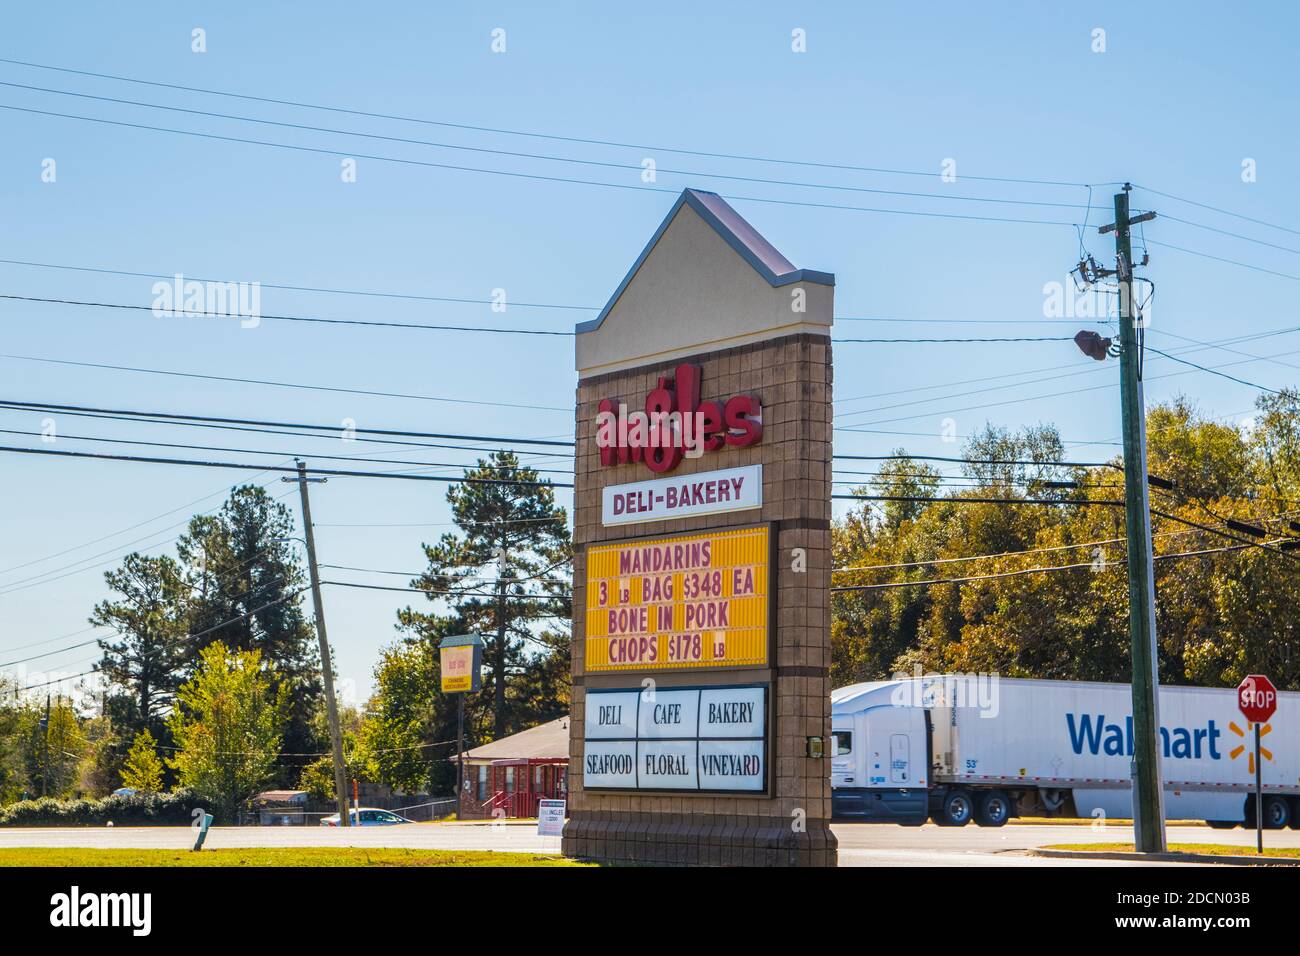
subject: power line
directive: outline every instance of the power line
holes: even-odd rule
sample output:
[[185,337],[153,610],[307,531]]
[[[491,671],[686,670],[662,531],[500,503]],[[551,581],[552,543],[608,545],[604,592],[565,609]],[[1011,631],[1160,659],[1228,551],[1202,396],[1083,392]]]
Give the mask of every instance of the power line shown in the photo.
[[[492,169],[298,145],[142,124],[0,104],[0,109],[120,127],[316,154],[462,172],[476,173],[518,179],[631,191],[678,194],[679,190],[673,188],[594,181],[567,177]],[[819,208],[893,215],[980,222],[1064,226],[1076,228],[1079,224],[1066,221],[985,216],[916,210],[894,209],[737,195],[722,195],[723,199],[809,208]]]
[[[0,452],[160,464],[296,473],[296,468],[260,464],[207,461],[57,450],[0,446]],[[455,483],[565,488],[573,488],[572,484],[504,479],[472,478],[410,474],[395,472],[375,472],[329,469],[310,468],[309,472],[316,475],[350,477],[381,478]]]
[[[260,313],[255,318],[262,320],[439,331],[516,335],[573,337],[575,333],[571,331],[445,325]],[[832,342],[844,344],[979,343],[1013,343],[1073,341],[1069,336],[1038,337],[854,338],[832,338]],[[7,300],[146,312],[158,315],[158,310],[150,306],[10,294],[0,294],[0,300]],[[165,316],[192,318],[247,318],[236,313],[199,310],[185,308],[164,311]]]
[[1296,235],[1300,235],[1300,230],[1251,217],[1222,208],[1156,190],[1150,187],[1134,183],[1134,187],[1157,196],[1175,201],[1184,203],[1232,217]]
[[978,504],[1081,507],[1097,505],[1124,507],[1124,501],[1118,501],[1091,499],[1061,499],[962,497],[938,498],[930,496],[883,495],[833,494],[829,496],[834,500],[879,501],[939,504]]
[[1262,273],[1295,281],[1300,281],[1300,275],[1291,274],[1224,257],[1217,256],[1153,239],[1147,239],[1147,244],[1169,249],[1191,255],[1235,266]]
[[[640,144],[458,123],[265,97],[140,79],[120,75],[87,71],[11,59],[0,58],[0,62],[31,68],[111,80],[167,89],[280,105],[471,131],[601,146],[636,149],[726,159],[884,174],[934,177],[933,171],[906,170],[786,159]],[[1091,184],[1061,181],[1007,177],[963,175],[966,180],[1084,188]],[[1119,185],[1118,182],[1094,185]]]
[[[1089,568],[1096,569],[1095,562],[1082,562],[1061,566],[1053,566],[1023,569],[961,577],[893,582],[878,584],[834,586],[830,588],[831,592],[843,592],[877,590],[905,587],[960,583],[1025,575]],[[1242,550],[1250,545],[1240,545],[1153,556],[1153,561],[1166,560]]]
[[[93,644],[99,644],[116,639],[121,639],[124,635],[112,625],[100,625],[100,627],[113,627],[114,633],[99,636],[95,638],[65,647],[0,664],[1,668],[63,653]],[[285,577],[280,577],[252,585],[248,590],[231,598],[230,601],[237,601],[247,597],[255,591],[265,588],[269,588],[285,582]],[[271,548],[266,548],[227,573],[216,577],[217,581],[233,576],[242,570],[244,566],[250,563]],[[220,628],[241,618],[236,618],[215,626]],[[209,632],[205,631],[192,636],[196,637]],[[272,605],[266,605],[257,610],[262,610]]]
[[[280,458],[304,458],[311,457],[319,459],[350,461],[368,464],[395,464],[413,467],[468,469],[478,468],[472,463],[405,461],[367,457],[360,455],[335,455],[316,453],[272,451],[273,450],[190,444],[65,434],[59,434],[59,440],[98,442],[204,451],[214,451],[241,454],[271,454]],[[0,434],[9,434],[40,438],[41,433],[9,429],[0,429]],[[530,468],[529,470],[544,473],[572,475],[572,470],[540,468]]]
[[[235,424],[311,430],[326,432],[332,437],[345,430],[336,425],[332,425],[207,416],[166,412],[100,408],[87,406],[11,400],[0,398],[0,406],[86,413],[104,413],[117,416],[144,417],[175,420],[159,424],[180,424],[188,422],[219,424]],[[347,429],[360,434],[441,439],[477,442],[490,442],[572,448],[575,442],[558,440],[429,432],[361,427]],[[511,449],[464,448],[469,451],[513,450]],[[436,445],[423,447],[461,447]]]
[[[461,304],[498,305],[496,301],[489,299],[424,295],[386,291],[343,289],[297,285],[259,281],[259,287],[273,290],[365,297]],[[16,265],[26,267],[85,272],[123,277],[165,280],[174,280],[176,274],[149,273],[84,266],[39,262],[17,259],[0,258],[0,264]],[[598,312],[600,307],[563,304],[507,301],[507,308],[528,308],[585,311]],[[217,279],[191,276],[189,281],[223,284],[233,280]]]
[[955,337],[941,338],[832,338],[833,342],[843,344],[951,344],[1053,342],[1074,341],[1072,336],[1050,336],[1046,337],[975,337],[959,338]]
[[76,546],[29,561],[22,564],[0,569],[1,575],[65,555],[73,551],[96,544],[154,522],[177,512],[186,510],[217,495],[223,495],[232,490],[234,486],[224,486],[223,488],[203,496],[188,503],[127,527]]
[[[495,599],[501,596],[495,592],[489,592],[441,590],[365,584],[354,582],[329,581],[321,580],[322,585],[337,586],[360,589],[424,594],[428,595],[432,594],[456,596],[486,597]],[[524,593],[506,595],[507,600],[525,599],[562,600],[560,596],[545,594]]]
[[[1065,396],[1071,396],[1083,393],[1111,388],[1111,385],[1103,384],[1058,392],[1027,396],[993,402],[983,403],[945,410],[949,413],[984,409]],[[930,416],[934,412],[927,412],[868,421],[865,425],[874,425],[907,421]],[[1253,362],[1261,359],[1250,358],[1234,362],[1223,363],[1217,366],[1193,366],[1200,370],[1210,372],[1215,370]],[[1188,372],[1171,372],[1147,377],[1147,382],[1181,376]],[[834,431],[851,432],[870,431],[858,426],[839,426]],[[938,396],[927,401],[946,401],[946,396]],[[1171,354],[1160,352],[1162,357],[1175,358]],[[1300,350],[1279,354],[1288,355]],[[1160,351],[1147,346],[1152,352]],[[1185,361],[1181,364],[1193,365]]]
[[[888,564],[855,566],[832,569],[832,574],[868,571],[901,569],[942,564],[948,564],[1043,553],[1051,553],[1125,543],[1126,538],[1119,537],[1064,545],[1032,548],[1015,551],[932,559]],[[1182,536],[1195,533],[1194,530],[1172,532],[1162,532],[1152,537]]]
[[[1248,381],[1217,370],[1212,367],[1207,367],[1176,356],[1148,345],[1146,347],[1149,351],[1183,365],[1253,388],[1273,394],[1282,394],[1279,390]],[[1262,357],[1251,357],[1262,361]]]
[[[512,328],[441,325],[373,320],[349,319],[293,315],[259,313],[255,318],[259,321],[265,320],[355,326],[366,326],[420,330],[541,336],[573,337],[574,331],[539,330]],[[19,301],[148,312],[169,317],[200,318],[204,317],[221,318],[249,318],[236,313],[216,312],[184,308],[160,311],[149,306],[54,298],[0,294],[0,299]]]
[[1161,214],[1161,219],[1185,225],[1237,239],[1265,246],[1277,250],[1293,254],[1300,254],[1300,249],[1274,243],[1204,224],[1180,218],[1167,214]]
[[[40,586],[113,563],[131,553],[122,549],[156,538],[175,529],[188,526],[192,519],[187,519],[132,540],[118,544],[107,550],[76,560],[70,565],[48,569],[30,577],[6,583],[0,591],[0,596]],[[146,550],[176,541],[180,535],[173,535],[160,541],[155,541],[145,546]],[[112,555],[107,561],[93,562],[106,555]],[[287,497],[287,493],[273,498],[277,501]],[[209,514],[219,509],[209,509],[199,514]]]
[[0,359],[129,372],[193,379],[260,385],[273,387],[433,402],[441,403],[568,412],[572,409],[535,404],[507,403],[481,400],[461,399],[405,393],[288,382],[136,367],[0,353]]
[[[832,500],[885,501],[913,503],[966,505],[973,504],[1082,507],[1091,506],[1126,507],[1123,500],[1075,499],[995,498],[965,496],[942,498],[927,496],[831,494]],[[1187,526],[1201,530],[1250,547],[1254,547],[1295,560],[1300,560],[1300,555],[1234,536],[1228,532],[1152,508],[1150,514]]]
[[[142,653],[141,657],[151,655],[183,643],[206,635],[238,621],[243,620],[285,601],[295,598],[307,588],[300,588],[274,600],[198,632],[188,634],[170,641],[166,641],[151,649]],[[92,667],[92,670],[56,679],[40,684],[29,685],[21,690],[27,690],[62,682],[91,674],[103,674],[107,681],[107,676],[102,669]]]
[[[644,170],[640,163],[623,163],[424,140],[365,132],[324,127],[118,98],[79,92],[0,81],[0,86],[38,92],[205,117],[237,121],[297,130],[355,137],[465,152],[634,171],[639,174]],[[917,192],[858,186],[797,181],[679,169],[658,166],[656,172],[695,178],[720,179],[739,182],[920,198],[1057,208],[1081,209],[1085,207],[1076,203],[1070,203]]]

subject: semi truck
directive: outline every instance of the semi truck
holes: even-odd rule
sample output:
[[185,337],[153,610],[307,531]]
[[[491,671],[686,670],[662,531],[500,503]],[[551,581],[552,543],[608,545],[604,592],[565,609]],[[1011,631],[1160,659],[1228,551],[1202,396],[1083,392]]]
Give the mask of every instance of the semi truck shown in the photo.
[[[1072,816],[1108,819],[1130,818],[1134,735],[1129,684],[1012,679],[980,675],[927,675],[856,684],[833,691],[831,756],[832,810],[835,819],[921,824],[1001,826],[1015,816]],[[1158,707],[1165,818],[1203,820],[1216,827],[1255,826],[1254,727],[1240,715],[1234,689],[1166,686],[1160,689]],[[1265,828],[1300,827],[1300,693],[1280,693],[1273,718],[1260,728],[1263,817]]]

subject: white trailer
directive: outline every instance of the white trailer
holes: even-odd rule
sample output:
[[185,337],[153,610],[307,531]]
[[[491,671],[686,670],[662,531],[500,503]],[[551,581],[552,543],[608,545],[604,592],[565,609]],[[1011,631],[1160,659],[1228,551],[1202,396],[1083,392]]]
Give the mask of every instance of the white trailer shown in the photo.
[[[832,814],[839,819],[879,820],[918,826],[928,818],[941,825],[960,826],[972,820],[981,825],[1000,826],[1016,815],[1066,815],[1109,818],[1131,818],[1132,710],[1128,684],[1002,679],[980,675],[937,675],[851,685],[832,693]],[[1159,701],[1162,773],[1166,819],[1201,819],[1219,826],[1255,823],[1253,726],[1240,715],[1234,689],[1161,687]],[[1300,828],[1300,693],[1280,693],[1275,715],[1261,730],[1264,826]]]

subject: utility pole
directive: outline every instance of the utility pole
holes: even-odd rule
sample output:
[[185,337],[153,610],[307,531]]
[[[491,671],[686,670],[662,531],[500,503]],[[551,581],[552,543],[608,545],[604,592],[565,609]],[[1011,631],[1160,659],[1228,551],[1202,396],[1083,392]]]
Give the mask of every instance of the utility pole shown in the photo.
[[47,697],[44,722],[44,766],[42,776],[42,797],[46,796],[48,792],[48,784],[50,757],[49,744],[49,730],[51,715],[51,700],[50,695],[47,691]]
[[1145,410],[1142,376],[1142,337],[1133,292],[1133,266],[1130,229],[1133,224],[1154,219],[1155,213],[1129,218],[1129,183],[1122,190],[1114,196],[1115,223],[1100,228],[1100,233],[1115,231],[1119,308],[1120,368],[1123,429],[1126,539],[1129,591],[1134,757],[1132,767],[1135,850],[1144,853],[1165,852],[1166,846],[1159,736],[1158,678],[1152,538],[1148,495]]
[[351,824],[348,808],[347,779],[343,755],[340,726],[334,684],[333,670],[325,623],[314,541],[308,491],[308,482],[324,483],[327,478],[307,478],[305,461],[296,460],[297,478],[281,477],[284,482],[297,481],[299,487],[305,540],[308,558],[310,581],[313,598],[315,624],[318,638],[330,733],[337,805],[340,817],[339,825],[345,827]]
[[497,596],[497,632],[496,647],[497,657],[496,680],[494,688],[494,739],[501,739],[504,730],[505,700],[505,673],[507,660],[506,647],[506,597],[508,556],[505,530],[503,525],[497,559],[498,579],[496,588]]

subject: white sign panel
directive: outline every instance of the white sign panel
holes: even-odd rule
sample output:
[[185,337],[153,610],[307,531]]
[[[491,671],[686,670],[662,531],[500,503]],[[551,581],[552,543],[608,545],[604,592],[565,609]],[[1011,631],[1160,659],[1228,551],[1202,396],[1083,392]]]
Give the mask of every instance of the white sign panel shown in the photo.
[[538,806],[538,817],[537,836],[562,836],[566,813],[566,801],[554,799],[540,799]]
[[586,739],[635,739],[637,735],[638,700],[641,692],[635,691],[590,695],[587,702]]
[[764,740],[701,740],[698,744],[698,771],[700,779],[700,788],[706,790],[739,790],[762,791],[764,787]]
[[696,737],[697,716],[700,694],[700,690],[657,690],[652,693],[646,692],[640,704],[637,737],[642,740],[649,739],[683,739]]
[[745,687],[741,688],[715,688],[701,691],[699,709],[699,738],[749,738],[762,737],[765,724],[765,689],[761,687]]
[[760,508],[762,504],[762,465],[753,465],[673,477],[603,487],[602,492],[602,523],[607,526],[729,512]]
[[638,789],[663,790],[675,789],[692,790],[699,789],[697,778],[697,741],[693,740],[649,741],[644,740],[637,743],[638,755]]
[[589,690],[586,696],[583,783],[588,789],[629,789],[659,791],[736,792],[762,793],[766,788],[767,685],[731,687],[677,687],[649,690]]
[[583,779],[585,787],[636,789],[636,741],[605,742],[587,740],[584,745]]

